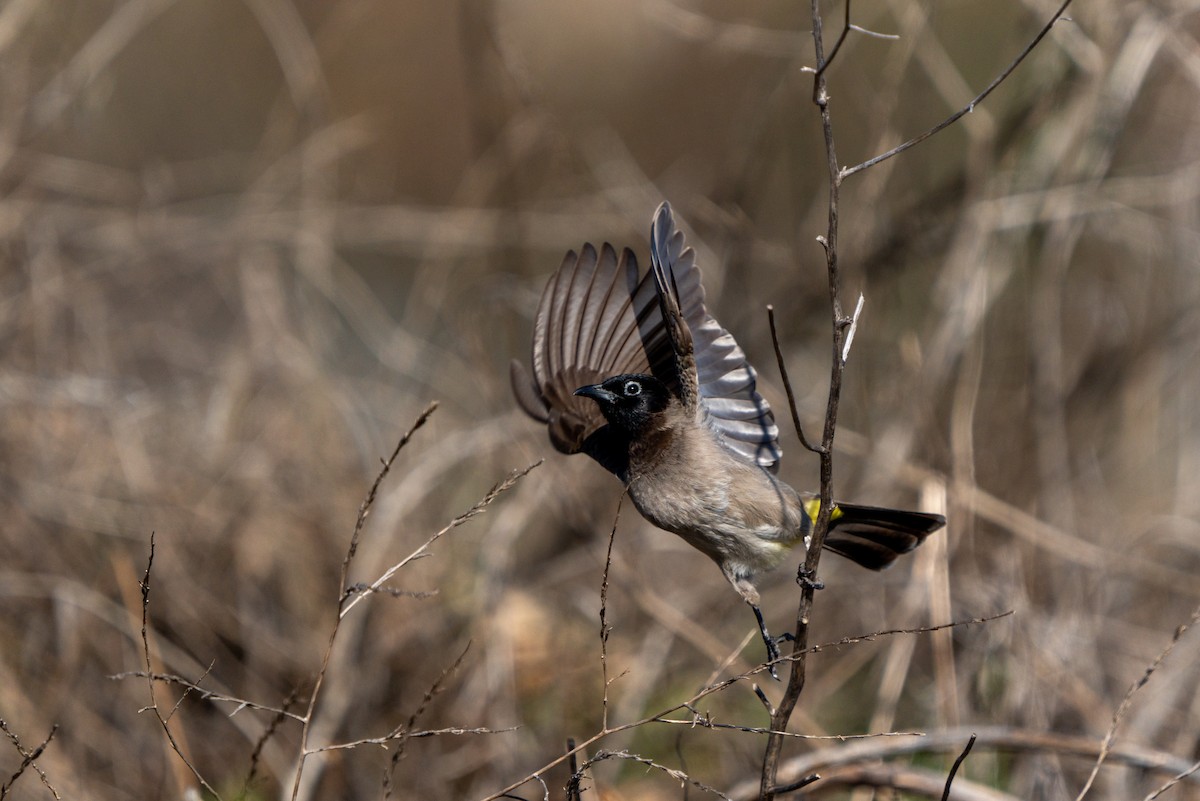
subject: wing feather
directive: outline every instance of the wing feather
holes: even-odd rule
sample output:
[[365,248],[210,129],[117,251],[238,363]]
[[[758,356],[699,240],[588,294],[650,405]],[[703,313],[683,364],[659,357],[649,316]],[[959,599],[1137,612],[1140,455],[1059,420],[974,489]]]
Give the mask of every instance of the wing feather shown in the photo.
[[667,263],[671,284],[693,343],[694,361],[700,395],[699,404],[705,413],[708,425],[725,446],[744,458],[770,469],[776,469],[782,454],[778,442],[778,429],[767,401],[756,390],[756,373],[734,338],[707,311],[700,272],[695,260],[695,251],[686,245],[683,233],[676,228],[669,205],[664,202],[656,214],[651,238],[659,237],[659,244],[651,250]]
[[577,254],[570,250],[546,286],[537,309],[532,346],[532,377],[515,361],[510,374],[520,408],[548,426],[552,443],[566,454],[584,450],[612,471],[619,470],[601,431],[607,424],[594,401],[573,395],[575,388],[624,373],[650,373],[661,380],[689,408],[694,408],[716,438],[734,454],[773,470],[779,461],[778,431],[767,403],[755,390],[755,373],[734,338],[708,313],[695,255],[676,226],[669,205],[664,202],[655,214],[651,230],[651,269],[640,277],[635,254],[626,247],[619,253],[606,242],[599,251],[588,243]]

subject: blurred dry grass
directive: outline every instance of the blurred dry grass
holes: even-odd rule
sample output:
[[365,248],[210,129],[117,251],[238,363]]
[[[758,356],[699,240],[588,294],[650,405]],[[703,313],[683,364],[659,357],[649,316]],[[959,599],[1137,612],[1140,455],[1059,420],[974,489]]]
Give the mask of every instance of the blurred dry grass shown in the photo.
[[[37,763],[64,798],[181,798],[192,782],[147,714],[145,682],[107,677],[141,667],[139,577],[157,531],[151,637],[163,668],[270,707],[311,686],[337,606],[337,574],[361,499],[394,441],[431,398],[443,406],[403,452],[369,520],[353,580],[370,580],[471,504],[508,471],[547,455],[546,466],[403,572],[395,586],[436,596],[369,599],[338,646],[314,735],[319,741],[379,736],[408,720],[440,673],[471,647],[418,726],[518,728],[508,733],[412,739],[395,773],[398,798],[483,798],[538,767],[600,726],[598,583],[619,487],[586,459],[560,457],[509,401],[506,360],[524,355],[540,285],[567,248],[605,239],[642,248],[654,205],[668,197],[691,229],[715,310],[758,364],[769,399],[782,411],[763,306],[775,304],[807,423],[822,411],[828,352],[824,277],[815,236],[824,230],[823,156],[803,66],[811,50],[804,11],[787,3],[570,2],[425,3],[155,0],[59,4],[12,0],[0,6],[0,697],[0,715],[29,748],[61,726]],[[1082,1],[1008,84],[947,133],[850,181],[843,190],[842,254],[848,292],[868,296],[842,399],[840,495],[877,503],[948,503],[948,535],[881,577],[827,559],[814,640],[1016,610],[993,624],[836,649],[816,656],[795,725],[806,733],[1001,727],[1102,738],[1121,699],[1200,598],[1200,4]],[[851,36],[830,78],[840,159],[848,165],[876,154],[952,112],[1005,65],[1053,9],[1047,1],[936,4],[891,0],[855,6],[857,23],[900,39]],[[626,513],[617,540],[608,611],[611,721],[630,721],[688,697],[751,632],[750,616],[706,559]],[[1191,631],[1135,700],[1117,740],[1194,762],[1200,755],[1200,639]],[[225,796],[237,796],[270,715],[188,698],[171,718],[182,749]],[[762,744],[754,734],[658,725],[606,740],[724,789],[756,776]],[[977,748],[962,776],[1029,799],[1074,798],[1094,760],[1043,749],[1011,756]],[[311,798],[377,798],[389,760],[373,746],[310,760]],[[676,781],[616,758],[594,768],[604,798],[679,798]],[[285,795],[298,747],[299,726],[285,722],[265,746],[249,798]],[[1140,798],[1165,781],[1165,774],[1106,766],[1089,799]],[[743,683],[703,702],[717,721],[763,726],[760,703]],[[764,594],[774,629],[792,619],[797,590],[782,570]],[[783,474],[796,485],[815,486],[815,463],[792,444]],[[28,771],[12,787],[13,798],[50,797]],[[1,744],[0,779],[17,770],[21,754]],[[567,776],[560,768],[545,777],[556,799]],[[944,773],[953,752],[918,763]],[[759,659],[755,641],[731,670]],[[1186,783],[1167,798],[1200,798]]]

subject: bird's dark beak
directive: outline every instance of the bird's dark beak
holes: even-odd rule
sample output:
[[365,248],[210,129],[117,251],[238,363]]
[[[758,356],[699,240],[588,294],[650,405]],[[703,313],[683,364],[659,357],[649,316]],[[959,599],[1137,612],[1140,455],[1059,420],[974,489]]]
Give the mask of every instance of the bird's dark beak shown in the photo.
[[582,396],[590,398],[600,403],[613,403],[617,398],[616,394],[604,388],[601,384],[583,386],[575,390],[573,394],[577,396]]

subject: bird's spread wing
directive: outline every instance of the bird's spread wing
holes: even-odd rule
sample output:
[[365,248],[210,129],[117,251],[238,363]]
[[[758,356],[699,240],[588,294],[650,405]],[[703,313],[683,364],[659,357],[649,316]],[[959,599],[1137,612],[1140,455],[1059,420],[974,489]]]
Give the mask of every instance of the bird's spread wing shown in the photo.
[[733,337],[709,314],[705,306],[705,294],[693,250],[685,245],[684,236],[675,225],[669,204],[663,203],[656,212],[651,235],[652,271],[663,297],[662,312],[668,319],[678,312],[683,318],[665,326],[667,332],[682,331],[671,337],[676,343],[679,383],[683,388],[680,398],[688,408],[697,403],[703,408],[710,428],[737,454],[764,467],[775,468],[781,457],[777,427],[768,404],[756,390],[756,374]]
[[546,286],[536,316],[532,352],[532,376],[515,360],[512,365],[512,382],[518,402],[527,413],[548,425],[551,442],[563,453],[585,450],[612,471],[619,472],[602,451],[602,436],[592,437],[607,424],[594,401],[573,395],[574,389],[625,373],[653,374],[691,410],[700,406],[711,429],[733,453],[771,469],[779,462],[778,431],[767,402],[755,391],[755,373],[737,343],[708,312],[693,249],[685,247],[683,234],[676,228],[669,205],[664,202],[655,215],[651,235],[652,270],[639,278],[637,260],[628,248],[619,256],[607,243],[599,251],[587,244],[578,255],[570,251]]
[[605,243],[598,253],[589,243],[577,254],[568,252],[557,272],[551,277],[542,296],[536,316],[532,350],[532,378],[518,361],[512,362],[511,379],[518,402],[527,413],[548,425],[551,442],[564,454],[582,451],[586,440],[607,424],[594,400],[573,395],[575,389],[624,373],[652,374],[670,385],[674,367],[673,351],[662,322],[655,285],[648,274],[640,278],[636,257],[626,248],[619,257],[613,247]]

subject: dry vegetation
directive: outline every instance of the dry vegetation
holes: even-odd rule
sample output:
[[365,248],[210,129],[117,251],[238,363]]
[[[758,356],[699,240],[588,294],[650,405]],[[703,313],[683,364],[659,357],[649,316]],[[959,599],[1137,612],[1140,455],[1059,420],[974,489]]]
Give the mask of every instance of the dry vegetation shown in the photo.
[[[10,798],[185,799],[202,778],[225,799],[291,797],[300,750],[378,737],[387,742],[309,755],[297,798],[490,798],[591,736],[675,708],[719,680],[753,668],[763,654],[748,613],[710,562],[625,509],[607,581],[606,697],[599,636],[601,579],[620,487],[587,459],[561,457],[509,400],[507,359],[525,355],[536,296],[564,250],[592,239],[644,246],[651,210],[668,197],[699,248],[713,307],[755,361],[776,411],[785,410],[763,307],[774,303],[803,421],[818,427],[828,378],[828,300],[818,235],[826,229],[824,150],[812,94],[806,5],[619,0],[472,3],[146,0],[76,3],[7,0],[0,9],[0,779]],[[950,130],[847,181],[842,191],[841,261],[847,293],[868,298],[843,387],[835,478],[838,494],[857,501],[945,506],[950,528],[901,566],[877,576],[825,559],[811,642],[996,615],[992,622],[829,647],[814,656],[791,730],[809,735],[923,731],[927,736],[786,741],[781,781],[821,772],[817,797],[869,799],[872,785],[935,798],[971,731],[980,737],[954,782],[958,798],[1073,799],[1083,790],[1119,707],[1200,603],[1200,12],[1195,0],[1081,0],[1008,82]],[[841,163],[855,164],[925,129],[963,105],[1022,49],[1057,2],[856,3],[855,22],[898,39],[851,34],[828,76]],[[777,700],[781,687],[756,675],[694,701],[700,725],[654,722],[613,732],[578,755],[584,799],[755,797],[768,716],[751,685]],[[1193,626],[1127,702],[1088,799],[1146,798],[1200,758],[1200,632]],[[347,584],[376,581],[511,474],[545,457],[545,463],[395,572],[388,594],[362,595],[341,623],[310,725],[302,724],[339,610],[339,570],[357,531]],[[441,405],[398,454],[360,530],[354,520],[384,458],[432,400]],[[782,569],[763,593],[772,630],[794,620],[798,588]],[[524,798],[565,798],[566,762],[513,792]],[[788,438],[785,478],[815,488],[816,460]],[[155,682],[156,722],[145,677],[146,666],[204,687]],[[1162,799],[1200,799],[1195,774],[1162,792]],[[142,577],[153,546],[144,644]]]

